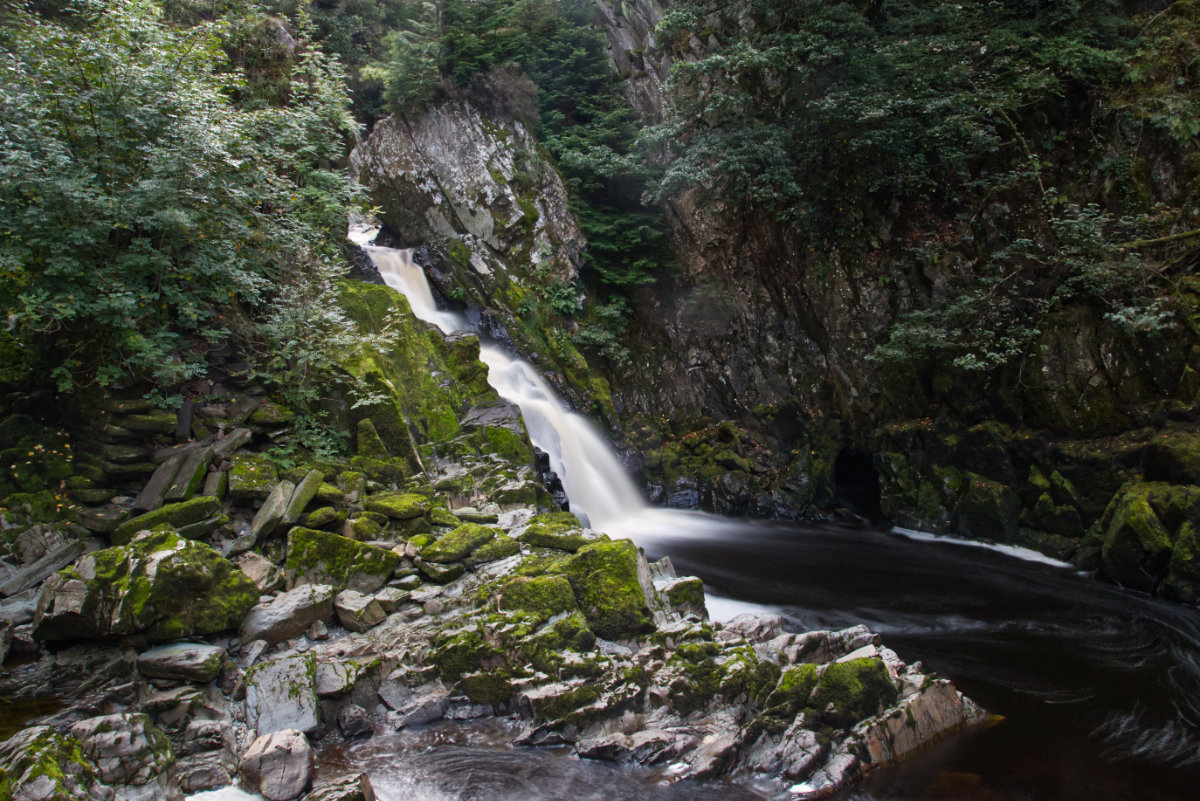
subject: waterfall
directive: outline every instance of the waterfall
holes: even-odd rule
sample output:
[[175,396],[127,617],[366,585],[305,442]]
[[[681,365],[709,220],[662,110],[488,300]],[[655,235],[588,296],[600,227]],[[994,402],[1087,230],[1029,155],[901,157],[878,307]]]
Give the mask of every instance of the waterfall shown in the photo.
[[[551,467],[561,480],[573,512],[587,525],[603,529],[646,512],[646,505],[637,488],[602,435],[590,421],[569,409],[533,366],[491,344],[481,342],[480,359],[489,369],[488,381],[500,396],[519,407],[533,444],[548,455]],[[400,292],[407,298],[415,316],[449,334],[470,329],[464,316],[438,309],[424,271],[412,261],[412,251],[389,248],[371,244],[378,229],[357,226],[351,229],[350,238],[365,249],[386,284]]]

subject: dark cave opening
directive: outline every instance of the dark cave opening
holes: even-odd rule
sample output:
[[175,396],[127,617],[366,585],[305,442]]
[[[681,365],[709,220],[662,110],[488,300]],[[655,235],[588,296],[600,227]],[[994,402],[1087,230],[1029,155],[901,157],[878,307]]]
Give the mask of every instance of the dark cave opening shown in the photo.
[[874,456],[872,452],[854,448],[845,448],[839,452],[834,465],[834,496],[835,504],[875,524],[887,523],[882,510],[880,483],[878,473],[874,465]]

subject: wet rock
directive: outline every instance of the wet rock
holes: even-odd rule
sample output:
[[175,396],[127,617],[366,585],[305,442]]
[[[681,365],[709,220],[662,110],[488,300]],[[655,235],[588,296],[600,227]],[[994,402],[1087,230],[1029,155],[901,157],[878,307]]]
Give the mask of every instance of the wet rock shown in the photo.
[[397,728],[426,724],[443,718],[449,705],[450,693],[441,681],[436,680],[412,689],[398,679],[389,677],[380,687],[378,693],[380,698],[393,714],[389,716],[390,722]]
[[654,593],[644,557],[630,541],[598,541],[582,548],[565,564],[565,572],[579,605],[596,635],[605,639],[622,639],[645,633],[653,629],[653,618],[648,599]]
[[311,734],[319,727],[319,708],[316,690],[316,658],[310,653],[288,657],[258,664],[246,672],[246,723],[262,735],[291,728]]
[[598,538],[594,534],[589,536],[574,515],[568,512],[545,514],[534,516],[518,539],[531,545],[575,553],[582,547]]
[[262,639],[271,645],[303,634],[314,622],[327,620],[333,616],[333,605],[337,590],[334,586],[322,584],[306,584],[284,593],[267,603],[255,605],[244,618],[240,628],[240,637],[243,642]]
[[982,714],[978,707],[958,693],[950,683],[944,680],[932,680],[917,692],[902,700],[899,705],[885,716],[859,728],[856,733],[873,765],[882,766],[899,760],[934,740],[981,718]]
[[207,544],[186,540],[168,531],[142,534],[128,544],[85,555],[77,564],[50,577],[43,585],[33,623],[35,637],[55,644],[74,639],[92,639],[140,633],[153,642],[221,632],[235,626],[252,606],[258,594],[252,582]]
[[322,783],[305,796],[304,801],[375,801],[376,797],[369,779],[365,773],[328,782]]
[[78,741],[72,736],[60,734],[48,726],[35,726],[21,731],[0,744],[0,787],[10,793],[11,801],[57,801],[61,799],[90,799],[94,801],[112,801],[114,797],[113,789],[102,784],[96,769],[83,755]]
[[761,614],[748,614],[740,614],[724,624],[723,628],[725,632],[741,637],[752,644],[766,642],[778,636],[783,633],[783,619],[780,615],[767,613]]
[[344,627],[353,632],[364,632],[382,622],[387,616],[381,606],[373,597],[351,590],[345,590],[336,596],[334,602],[334,608],[338,618]]
[[310,784],[312,768],[312,752],[306,737],[301,731],[287,730],[271,733],[261,736],[253,742],[242,758],[238,770],[244,785],[270,801],[290,801],[299,797]]
[[154,648],[141,654],[138,659],[138,670],[143,676],[206,683],[215,679],[223,667],[226,656],[226,650],[218,646],[193,643],[175,643]]
[[289,581],[294,584],[317,583],[330,584],[342,589],[349,589],[364,593],[371,593],[383,587],[400,561],[400,556],[391,550],[362,543],[333,533],[296,527],[289,532],[286,568]]
[[168,737],[143,714],[112,714],[80,721],[71,727],[71,733],[81,744],[83,753],[96,765],[99,778],[106,784],[116,786],[116,798],[120,801],[184,801],[174,773],[175,757]]
[[373,727],[369,713],[363,707],[356,704],[348,704],[341,709],[337,716],[337,726],[342,735],[348,739],[352,739],[368,737],[373,734]]

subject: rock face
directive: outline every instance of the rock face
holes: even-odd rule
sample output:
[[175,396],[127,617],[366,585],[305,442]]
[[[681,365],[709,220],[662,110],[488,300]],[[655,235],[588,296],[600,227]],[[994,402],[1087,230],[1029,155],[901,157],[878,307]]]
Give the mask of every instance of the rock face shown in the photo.
[[269,801],[290,801],[299,797],[311,783],[312,755],[308,741],[301,731],[287,730],[260,736],[249,748],[243,758],[239,770],[243,783],[253,791],[259,793]]
[[82,751],[97,767],[100,780],[106,784],[117,785],[116,798],[121,801],[184,801],[174,773],[175,756],[166,735],[143,714],[115,714],[80,721],[71,727],[71,733],[81,744]]
[[247,723],[262,735],[292,729],[308,733],[316,731],[319,724],[319,711],[316,687],[316,664],[312,655],[299,655],[262,663],[249,670],[246,677],[246,703]]
[[35,638],[53,643],[76,639],[94,639],[138,633],[152,640],[166,640],[220,632],[236,626],[257,599],[257,589],[239,570],[206,544],[185,540],[167,530],[140,535],[125,546],[114,547],[86,555],[73,567],[55,574],[43,584],[33,624]]

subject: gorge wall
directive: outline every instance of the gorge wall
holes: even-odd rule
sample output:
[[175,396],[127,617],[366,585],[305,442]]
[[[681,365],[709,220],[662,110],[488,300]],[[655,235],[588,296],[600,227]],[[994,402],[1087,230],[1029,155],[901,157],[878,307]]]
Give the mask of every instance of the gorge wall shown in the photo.
[[[818,249],[767,209],[694,188],[665,204],[678,269],[633,292],[628,363],[584,359],[572,341],[573,323],[553,315],[553,295],[574,287],[582,242],[561,183],[523,123],[489,116],[456,99],[415,120],[384,120],[356,152],[354,163],[384,213],[384,222],[404,244],[422,244],[429,274],[448,300],[474,308],[493,336],[526,352],[577,405],[607,423],[657,503],[756,516],[814,517],[840,509],[904,526],[1026,545],[1069,559],[1130,587],[1197,601],[1194,528],[1200,521],[1189,500],[1200,478],[1196,401],[1200,383],[1200,342],[1190,317],[1180,314],[1166,331],[1130,335],[1091,303],[1075,300],[1046,311],[1028,356],[988,372],[969,372],[922,360],[896,365],[871,358],[901,315],[948,298],[1036,208],[1018,191],[999,196],[970,215],[936,219],[923,209],[891,208],[867,225],[855,247]],[[663,120],[672,61],[703,57],[715,33],[659,42],[655,30],[670,2],[597,3],[629,103],[644,125]],[[1151,152],[1132,176],[1149,196],[1177,197],[1188,167]],[[933,230],[939,246],[933,259],[911,257]],[[1185,282],[1178,303],[1193,310],[1198,298]]]

